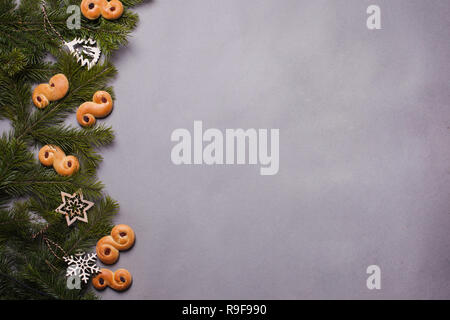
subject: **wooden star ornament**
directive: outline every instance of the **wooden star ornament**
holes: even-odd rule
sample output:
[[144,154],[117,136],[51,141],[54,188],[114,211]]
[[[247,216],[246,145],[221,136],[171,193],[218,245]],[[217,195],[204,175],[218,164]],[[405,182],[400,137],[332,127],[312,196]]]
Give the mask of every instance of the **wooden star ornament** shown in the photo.
[[65,192],[61,192],[61,196],[63,202],[55,211],[64,215],[66,219],[68,227],[77,220],[87,223],[88,221],[87,212],[94,204],[94,203],[83,199],[83,195],[81,190],[80,190],[71,195]]

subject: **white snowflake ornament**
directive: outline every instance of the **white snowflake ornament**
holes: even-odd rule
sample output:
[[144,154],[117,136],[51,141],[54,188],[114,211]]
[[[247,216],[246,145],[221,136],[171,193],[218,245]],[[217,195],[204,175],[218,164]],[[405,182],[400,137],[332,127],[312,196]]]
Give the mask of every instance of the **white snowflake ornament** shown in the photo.
[[85,283],[87,283],[91,275],[101,272],[100,271],[99,267],[96,265],[97,257],[96,253],[85,254],[84,252],[75,255],[68,256],[63,257],[64,261],[67,262],[68,266],[66,274],[67,277],[74,276],[79,276],[81,280]]
[[85,39],[80,38],[76,38],[69,42],[65,41],[64,44],[69,50],[71,54],[75,56],[78,62],[83,66],[87,66],[88,70],[97,63],[100,57],[101,51],[97,44],[96,40],[91,38]]

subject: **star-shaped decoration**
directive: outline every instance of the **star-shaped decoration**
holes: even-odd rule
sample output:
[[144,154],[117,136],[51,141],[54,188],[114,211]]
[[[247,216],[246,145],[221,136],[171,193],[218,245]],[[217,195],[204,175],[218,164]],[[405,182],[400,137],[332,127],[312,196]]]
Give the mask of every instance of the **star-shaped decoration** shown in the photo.
[[61,192],[61,196],[63,202],[55,211],[65,215],[68,227],[77,220],[88,223],[87,212],[95,203],[85,200],[84,199],[81,190],[80,190],[71,195],[65,192]]

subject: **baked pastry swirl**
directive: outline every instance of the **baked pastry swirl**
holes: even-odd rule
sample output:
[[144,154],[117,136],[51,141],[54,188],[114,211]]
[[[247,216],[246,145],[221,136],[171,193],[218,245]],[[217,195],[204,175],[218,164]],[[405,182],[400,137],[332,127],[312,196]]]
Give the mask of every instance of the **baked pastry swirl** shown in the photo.
[[32,96],[32,100],[35,106],[42,109],[46,107],[51,101],[55,101],[60,99],[64,97],[67,93],[69,88],[69,83],[67,77],[62,73],[54,75],[51,79],[50,77],[49,83],[39,84],[34,90]]
[[132,228],[127,225],[120,224],[115,226],[112,230],[110,235],[102,237],[97,243],[96,248],[97,256],[103,263],[108,264],[113,264],[118,260],[119,256],[119,251],[127,250],[132,247],[135,241],[135,234]]
[[101,118],[105,117],[111,113],[113,105],[113,101],[111,96],[108,92],[104,91],[97,91],[93,97],[93,101],[85,102],[79,106],[77,110],[76,115],[77,120],[81,125],[87,127],[92,126],[96,123],[96,118]]
[[110,20],[114,20],[119,18],[122,16],[124,9],[121,1],[117,0],[113,0],[109,1],[105,0],[83,0],[80,5],[82,14],[89,20],[94,20],[102,16],[106,19]]
[[99,273],[92,279],[92,283],[94,287],[98,290],[103,290],[108,286],[113,289],[117,291],[121,291],[125,290],[130,287],[132,281],[132,277],[129,271],[125,269],[119,269],[114,272],[110,270],[105,268],[101,268]]
[[57,146],[51,145],[45,145],[39,150],[38,157],[41,163],[46,166],[52,166],[59,175],[64,176],[69,176],[78,171],[79,167],[79,163],[78,159],[74,156],[68,155],[67,157],[63,150]]

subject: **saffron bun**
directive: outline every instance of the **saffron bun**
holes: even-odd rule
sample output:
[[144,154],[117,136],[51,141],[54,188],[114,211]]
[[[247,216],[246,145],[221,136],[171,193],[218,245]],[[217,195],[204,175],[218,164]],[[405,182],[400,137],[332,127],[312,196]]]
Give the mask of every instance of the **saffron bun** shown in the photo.
[[108,20],[115,20],[121,17],[123,13],[124,9],[123,4],[118,0],[113,0],[109,1],[105,0],[83,0],[80,6],[82,14],[88,19],[93,20],[97,19],[101,16]]
[[93,101],[85,102],[79,106],[76,113],[76,117],[79,124],[85,127],[93,126],[96,122],[96,118],[101,118],[105,117],[111,113],[113,106],[113,101],[111,96],[108,92],[104,91],[96,91],[93,97]]
[[62,73],[54,75],[51,79],[50,77],[49,83],[39,84],[34,90],[32,96],[32,100],[35,106],[41,109],[46,107],[51,101],[55,101],[60,99],[64,97],[67,93],[69,88],[69,83],[67,77]]
[[38,154],[39,161],[45,166],[52,166],[59,175],[64,176],[70,176],[76,172],[79,168],[79,163],[78,159],[74,156],[67,156],[62,149],[57,146],[51,145],[44,145],[40,150]]
[[127,225],[121,224],[115,226],[112,230],[110,235],[102,237],[97,243],[96,248],[97,256],[103,263],[108,265],[113,264],[119,259],[119,251],[127,250],[133,246],[135,241],[135,234],[132,228]]
[[129,271],[125,269],[119,269],[114,272],[110,270],[105,268],[101,268],[100,273],[95,276],[92,280],[92,285],[98,290],[103,290],[108,286],[113,289],[117,291],[123,291],[129,288],[132,282],[132,277]]

